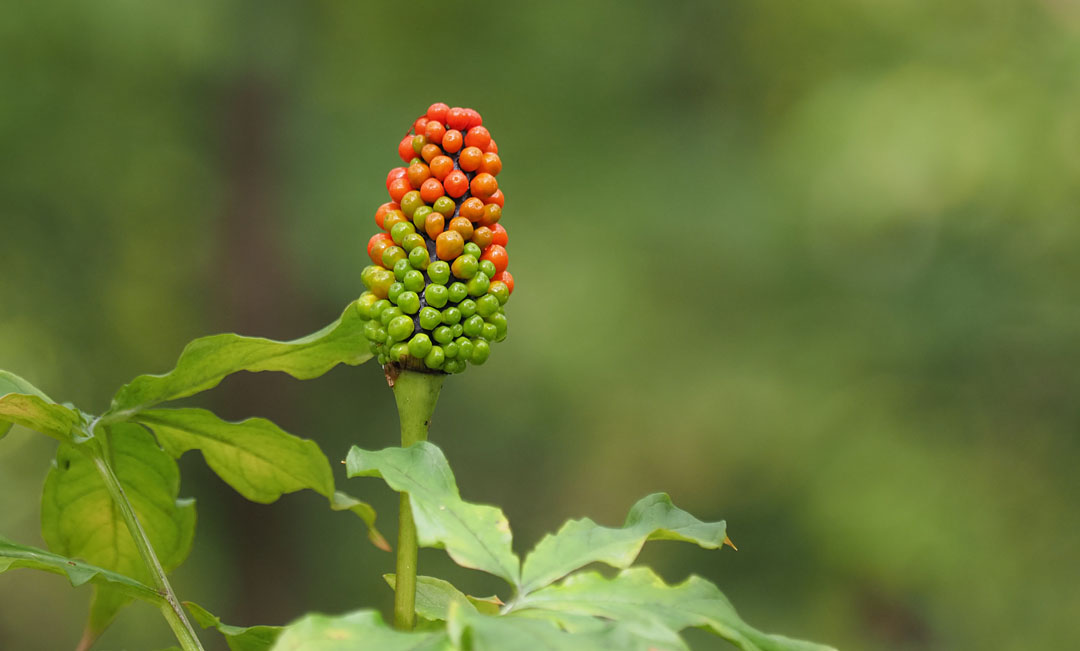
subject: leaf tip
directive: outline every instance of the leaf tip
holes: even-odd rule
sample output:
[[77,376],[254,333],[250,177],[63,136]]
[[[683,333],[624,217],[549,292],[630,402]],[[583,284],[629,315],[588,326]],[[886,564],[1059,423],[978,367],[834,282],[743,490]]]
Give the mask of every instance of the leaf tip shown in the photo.
[[725,538],[722,544],[730,546],[733,550],[738,551],[737,547],[734,543],[729,537],[725,535]]

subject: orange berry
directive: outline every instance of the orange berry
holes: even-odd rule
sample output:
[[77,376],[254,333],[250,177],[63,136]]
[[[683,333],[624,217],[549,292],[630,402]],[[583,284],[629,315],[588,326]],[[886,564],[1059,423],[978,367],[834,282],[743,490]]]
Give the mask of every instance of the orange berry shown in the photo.
[[504,207],[504,196],[501,190],[496,190],[486,201],[486,203],[493,203],[499,205],[500,207]]
[[374,248],[378,242],[388,240],[392,243],[392,239],[389,234],[380,231],[371,237],[367,246],[367,252],[370,257]]
[[502,208],[497,204],[491,203],[493,204],[486,204],[484,208],[484,213],[479,222],[481,225],[492,226],[496,224],[501,218]]
[[443,122],[445,122],[446,117],[449,107],[445,104],[440,102],[438,103],[433,103],[427,110],[426,115],[428,119]]
[[472,221],[478,221],[482,218],[484,206],[482,199],[471,197],[463,202],[459,209],[459,214],[467,218]]
[[474,230],[472,222],[469,219],[459,216],[452,219],[449,224],[449,229],[457,232],[462,236],[463,240],[469,240],[472,238]]
[[440,143],[445,135],[446,129],[444,125],[437,121],[429,120],[425,128],[424,133],[430,143]]
[[469,183],[468,179],[462,171],[458,170],[452,170],[443,181],[444,188],[447,194],[454,198],[458,198],[464,195],[469,187]]
[[496,271],[496,275],[505,271],[508,265],[508,255],[506,249],[502,246],[497,244],[493,244],[485,250],[481,257],[481,260],[489,260],[495,265]]
[[414,122],[413,129],[414,133],[420,135],[424,134],[428,120],[426,116],[422,116]]
[[377,210],[375,214],[375,221],[379,228],[383,228],[383,221],[386,215],[390,212],[399,209],[399,204],[395,202],[388,202],[381,205]]
[[513,277],[509,272],[504,270],[500,273],[497,273],[491,280],[496,281],[503,282],[507,287],[509,294],[512,294],[514,289],[514,282]]
[[459,130],[467,129],[470,120],[466,109],[455,107],[448,110],[446,118],[446,125],[452,129]]
[[439,259],[446,261],[452,260],[462,254],[464,244],[464,240],[459,232],[452,230],[446,230],[439,234],[436,239],[436,253]]
[[486,226],[478,226],[473,232],[471,241],[479,246],[482,251],[492,244],[493,236],[492,230]]
[[388,212],[384,218],[382,227],[385,231],[389,232],[395,224],[405,221],[409,221],[408,217],[405,216],[403,212],[398,210]]
[[413,140],[413,136],[407,135],[400,142],[398,148],[398,152],[403,161],[407,163],[415,156],[412,144]]
[[392,181],[389,187],[389,192],[391,199],[395,202],[400,202],[403,196],[412,189],[411,185],[407,177],[402,176]]
[[498,153],[498,147],[495,141],[492,138],[484,150],[486,153]]
[[424,163],[417,161],[409,166],[407,173],[409,182],[413,189],[419,189],[426,180],[431,177],[430,169]]
[[480,167],[480,171],[496,176],[502,170],[501,160],[497,154],[493,153],[485,153],[482,158]]
[[465,136],[465,145],[468,147],[476,147],[482,150],[487,146],[491,139],[490,134],[486,128],[482,126],[474,126],[468,130]]
[[432,159],[430,163],[430,169],[433,176],[441,181],[445,179],[448,174],[454,169],[454,162],[450,157],[443,155],[439,155]]
[[443,149],[448,153],[456,153],[462,148],[464,140],[461,132],[455,129],[453,129],[446,131],[442,141]]
[[420,189],[421,198],[428,204],[433,204],[438,198],[442,197],[445,193],[443,186],[436,178],[428,178],[423,184]]
[[482,160],[483,153],[479,148],[473,147],[466,147],[461,153],[458,162],[459,166],[463,171],[470,172],[474,171],[478,169]]
[[437,145],[428,143],[423,146],[420,153],[424,161],[429,162],[442,153],[441,148]]
[[391,169],[387,176],[386,183],[388,191],[392,181],[403,176],[407,175],[407,169],[404,167],[396,167]]
[[502,225],[497,223],[491,227],[492,233],[492,243],[505,247],[508,245],[508,233]]
[[426,216],[424,227],[425,231],[431,239],[436,239],[444,230],[445,216],[438,212],[432,212]]
[[488,173],[479,173],[471,180],[470,189],[473,196],[482,199],[490,197],[494,192],[498,190],[498,183],[494,176]]
[[387,247],[395,245],[389,233],[380,232],[373,236],[369,241],[367,251],[369,256],[375,265],[382,266],[382,254]]

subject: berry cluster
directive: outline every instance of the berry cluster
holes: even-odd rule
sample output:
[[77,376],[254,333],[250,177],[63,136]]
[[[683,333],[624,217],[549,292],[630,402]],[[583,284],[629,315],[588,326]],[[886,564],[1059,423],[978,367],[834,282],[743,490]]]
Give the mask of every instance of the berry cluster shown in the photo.
[[505,199],[496,179],[502,167],[496,144],[476,110],[435,103],[416,121],[397,149],[407,167],[392,168],[386,179],[391,201],[380,206],[374,218],[381,231],[371,238],[366,249],[373,264],[363,269],[362,280],[367,289],[359,300],[360,314],[368,320],[363,329],[380,364],[399,363],[407,367],[449,373],[463,372],[468,362],[483,364],[490,354],[490,342],[502,341],[508,332],[504,307],[515,285],[507,269],[507,231],[499,224]]

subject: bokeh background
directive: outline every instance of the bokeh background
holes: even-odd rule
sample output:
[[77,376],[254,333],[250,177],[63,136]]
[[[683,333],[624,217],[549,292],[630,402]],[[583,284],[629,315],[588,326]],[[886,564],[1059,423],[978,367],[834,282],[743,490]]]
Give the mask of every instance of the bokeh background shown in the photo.
[[[360,292],[364,250],[401,135],[431,101],[476,107],[500,144],[515,296],[509,307],[510,335],[485,366],[448,381],[431,433],[453,463],[465,498],[504,507],[522,552],[570,516],[617,525],[638,496],[661,489],[700,518],[725,519],[740,551],[708,552],[660,542],[642,557],[672,582],[696,572],[717,582],[749,621],[762,628],[854,649],[1062,649],[1080,640],[1080,438],[1080,5],[1069,0],[756,2],[300,3],[206,2],[55,2],[6,5],[0,27],[0,367],[22,374],[53,396],[99,413],[119,386],[137,374],[168,370],[188,339],[222,331],[291,339],[326,325]],[[183,494],[198,498],[200,519],[193,553],[175,575],[176,590],[237,624],[284,623],[308,610],[389,609],[392,557],[369,546],[359,520],[330,512],[314,494],[292,495],[269,507],[245,504],[192,454],[182,459]],[[378,368],[371,363],[303,383],[275,375],[238,375],[195,401],[231,419],[260,415],[320,444],[335,461],[354,443],[370,448],[395,444],[397,416]],[[0,577],[0,648],[13,651],[73,648],[90,594],[56,577],[16,571]],[[18,428],[0,446],[0,533],[40,545],[38,495],[55,443]],[[167,647],[171,634],[151,608],[133,605],[101,640],[102,650]],[[485,594],[501,586],[427,551],[420,568]],[[384,532],[395,531],[396,498],[377,481],[340,479],[378,507]],[[695,649],[721,648],[719,641],[694,633]]]

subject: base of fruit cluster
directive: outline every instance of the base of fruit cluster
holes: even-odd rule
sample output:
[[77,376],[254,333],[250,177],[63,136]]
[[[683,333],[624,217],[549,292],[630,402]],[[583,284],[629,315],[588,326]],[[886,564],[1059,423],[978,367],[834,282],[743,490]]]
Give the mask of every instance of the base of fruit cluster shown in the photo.
[[437,370],[427,367],[423,360],[410,357],[406,361],[402,362],[387,363],[383,367],[384,373],[389,387],[393,388],[397,378],[402,372],[407,371],[427,374],[444,376],[448,374],[440,370]]

